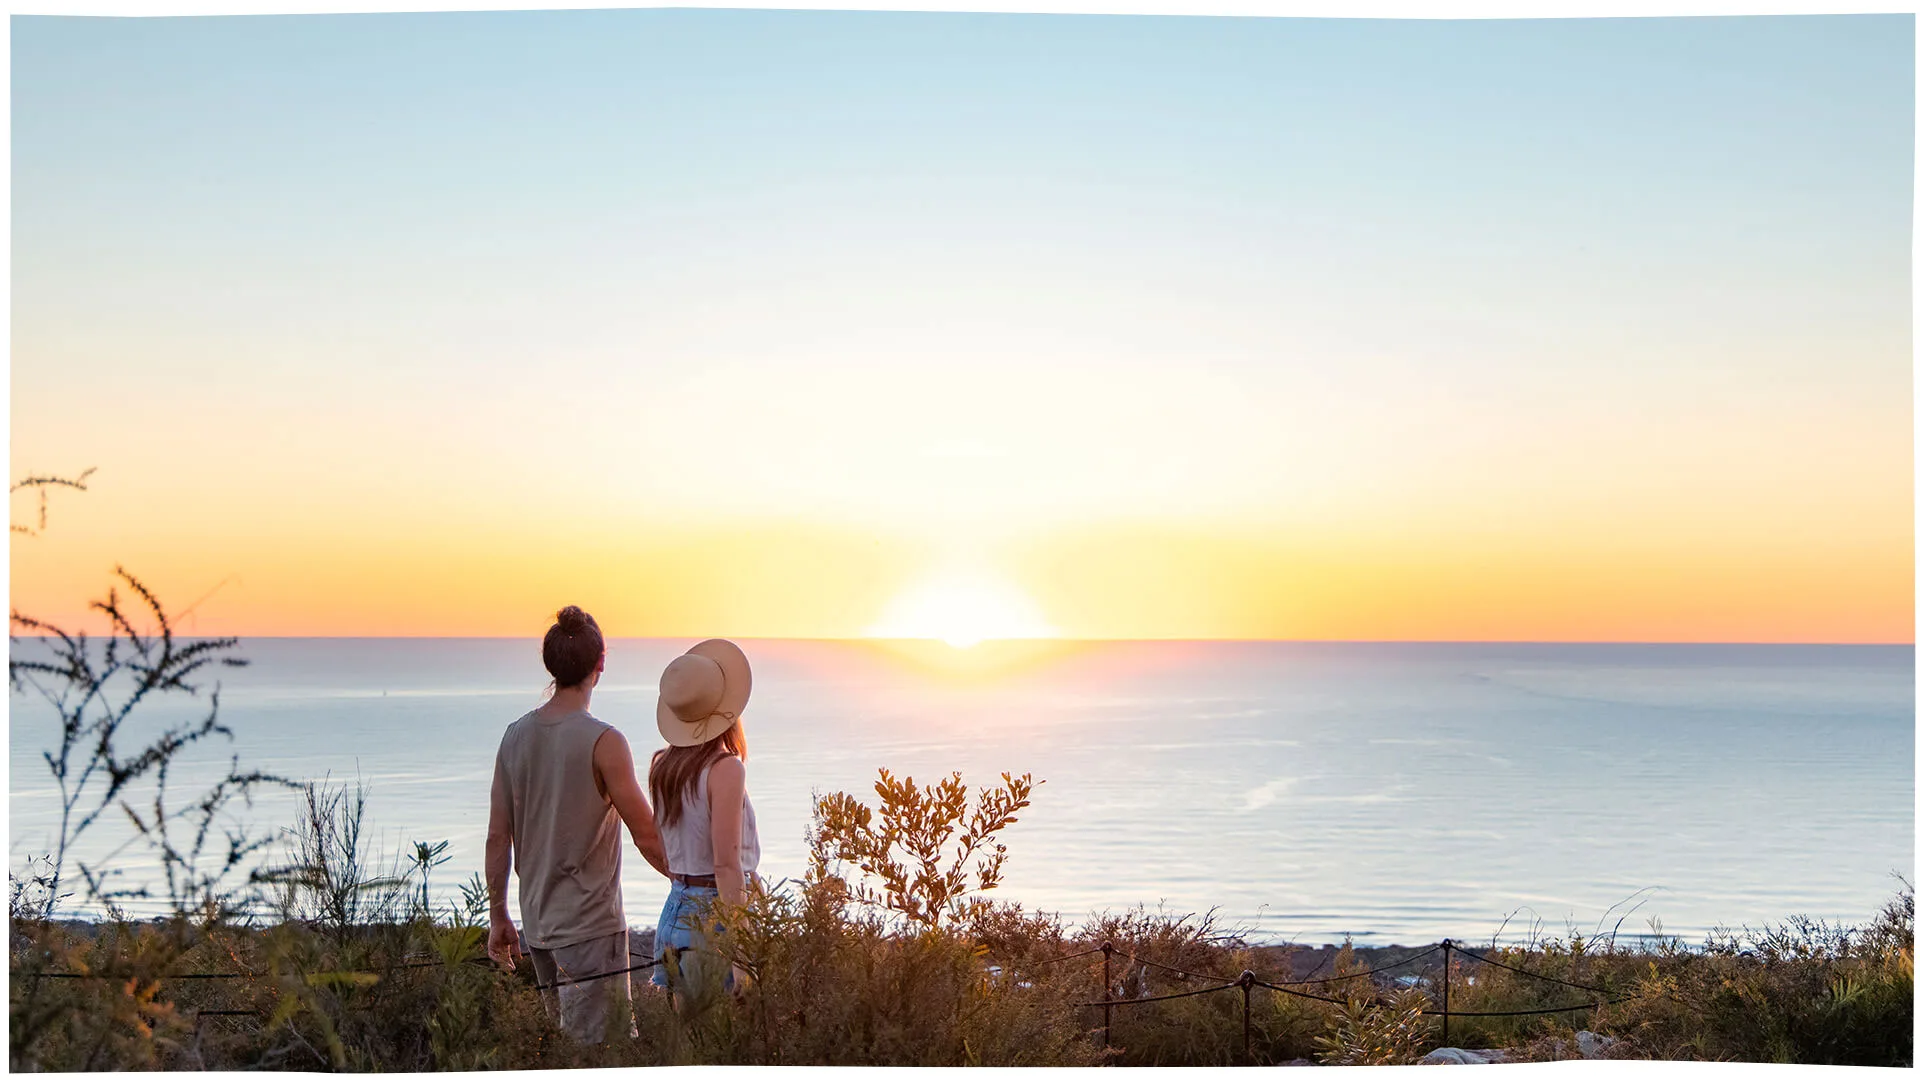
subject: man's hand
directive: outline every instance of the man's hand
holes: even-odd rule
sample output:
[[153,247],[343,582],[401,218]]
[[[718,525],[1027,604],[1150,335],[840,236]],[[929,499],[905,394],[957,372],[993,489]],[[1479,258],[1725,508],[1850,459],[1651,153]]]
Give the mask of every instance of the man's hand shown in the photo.
[[487,946],[487,953],[495,962],[508,971],[515,970],[515,962],[520,954],[518,932],[510,918],[502,915],[495,915],[491,920],[491,926]]

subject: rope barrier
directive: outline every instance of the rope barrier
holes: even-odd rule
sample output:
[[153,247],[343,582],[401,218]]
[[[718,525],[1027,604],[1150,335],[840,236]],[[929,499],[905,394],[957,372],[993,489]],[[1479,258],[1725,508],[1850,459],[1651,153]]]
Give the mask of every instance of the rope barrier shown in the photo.
[[[398,970],[414,970],[445,967],[447,962],[437,959],[423,959],[414,961],[367,969],[344,969],[306,973],[310,976],[325,976],[359,974],[378,974]],[[244,971],[236,972],[194,972],[172,973],[152,977],[154,981],[209,980],[268,977],[271,973]],[[15,974],[29,978],[70,979],[124,979],[130,976],[101,972],[24,972]],[[619,971],[606,972],[569,981],[581,982],[648,968],[658,964],[659,960],[652,960],[647,963]],[[461,962],[480,965],[492,965],[490,957],[473,957]],[[629,952],[630,959],[646,954]]]
[[[1258,986],[1268,990],[1335,1005],[1347,1005],[1347,1000],[1295,989],[1303,985],[1322,985],[1360,978],[1412,964],[1442,950],[1446,946],[1436,946],[1391,964],[1349,975],[1278,983],[1262,980],[1247,971],[1238,979],[1193,972],[1126,953],[1113,953],[1140,964],[1189,977],[1217,982],[1219,985],[1181,993],[1142,998],[1115,998],[1074,1004],[1087,1007],[1140,1004],[1203,995],[1237,987]],[[1605,1000],[1558,1007],[1519,1010],[1473,1011],[1421,1009],[1421,1015],[1444,1017],[1498,1017],[1544,1015],[1587,1010],[1634,1000],[1641,995],[1613,996],[1606,990],[1528,971],[1460,949],[1473,959],[1512,971],[1523,976],[1607,996]],[[1103,950],[1095,949],[1073,956],[1088,955]],[[1054,958],[1061,961],[1074,957]]]
[[1496,1017],[1538,1015],[1578,1011],[1595,1008],[1604,1005],[1618,1004],[1634,998],[1628,997],[1608,1001],[1592,1002],[1564,1007],[1522,1010],[1496,1011],[1454,1011],[1446,1012],[1422,1010],[1423,1015],[1436,1016],[1467,1017]]
[[1612,992],[1602,988],[1573,982],[1525,970],[1472,952],[1456,945],[1455,950],[1480,962],[1539,980],[1551,982],[1587,992],[1606,995]]
[[1318,975],[1319,972],[1326,967],[1329,962],[1336,961],[1338,957],[1338,951],[1329,952],[1320,959],[1308,973],[1309,980]]
[[1349,1002],[1344,1000],[1292,989],[1288,986],[1270,983],[1255,979],[1252,984],[1277,992],[1338,1005],[1345,1005]]
[[1441,951],[1441,946],[1434,946],[1424,951],[1391,964],[1384,965],[1364,972],[1351,973],[1347,975],[1305,980],[1280,980],[1289,986],[1312,985],[1321,985],[1361,978],[1409,965]]
[[[1259,979],[1251,969],[1234,978],[1196,972],[1114,950],[1110,944],[1033,962],[1037,967],[1101,954],[1110,961],[1115,955],[1140,965],[1217,984],[1176,993],[1134,998],[1112,998],[1109,980],[1102,1000],[1073,1003],[1078,1007],[1112,1008],[1169,1001],[1240,989],[1243,997],[1243,1039],[1251,1059],[1251,988],[1257,986],[1274,992],[1345,1007],[1352,1001],[1296,989],[1300,986],[1321,986],[1364,978],[1419,962],[1437,952],[1448,951],[1447,965],[1453,949],[1476,961],[1532,979],[1600,995],[1606,999],[1565,1006],[1515,1010],[1451,1010],[1443,996],[1441,1009],[1419,1009],[1424,1016],[1485,1018],[1547,1015],[1589,1010],[1637,999],[1641,994],[1612,997],[1606,989],[1529,971],[1456,946],[1449,941],[1381,967],[1340,976],[1276,982]],[[651,969],[664,962],[658,958],[622,969],[573,978],[558,978],[550,983],[535,982],[534,989],[542,992]],[[192,972],[161,976],[156,980],[202,980],[261,977],[255,972]],[[347,970],[314,974],[377,974],[387,971],[447,966],[443,960],[420,960],[373,970]],[[101,973],[79,972],[29,972],[28,977],[77,979],[125,977]],[[260,1016],[255,1010],[196,1010],[196,1019],[207,1016]],[[492,964],[489,957],[473,957],[467,963]],[[644,954],[629,952],[630,959]],[[1110,1031],[1110,1019],[1102,1032]]]
[[[1361,972],[1351,973],[1347,975],[1305,980],[1278,980],[1286,986],[1321,985],[1358,979],[1407,966],[1441,951],[1441,946],[1435,946],[1396,962]],[[1229,984],[1236,983],[1236,979],[1215,975],[1193,972],[1133,955],[1116,951],[1113,955],[1141,964],[1188,977]],[[1049,963],[1100,953],[1101,949],[1096,948],[1042,962]],[[1280,989],[1272,983],[1256,980],[1256,984],[1272,989]]]
[[[214,980],[229,979],[252,979],[266,977],[272,973],[242,971],[238,972],[198,972],[170,973],[152,977],[153,981]],[[361,974],[380,974],[390,971],[445,967],[445,961],[430,960],[398,964],[372,969],[345,969],[307,973],[311,976],[323,976]],[[69,979],[123,979],[131,976],[111,973],[85,972],[26,972],[18,974],[28,978]],[[486,958],[472,958],[465,963],[487,963]]]
[[1119,998],[1100,1001],[1075,1003],[1076,1005],[1088,1007],[1130,1005],[1172,1000],[1214,993],[1239,987],[1239,983],[1236,979],[1219,986],[1209,987],[1180,993],[1141,998]]
[[[258,976],[251,972],[238,972],[234,973],[189,973],[169,974],[151,977],[153,981],[199,980],[241,978],[253,978]],[[17,973],[22,977],[52,979],[123,979],[138,976],[132,976],[104,973],[45,972]],[[357,972],[335,972],[326,974],[348,974]]]
[[[569,979],[558,979],[551,983],[535,983],[535,991],[553,990],[562,986],[575,985],[653,968],[661,963],[657,958],[648,962],[622,969]],[[215,979],[253,977],[254,972],[234,973],[184,973],[162,976],[157,981],[170,981],[186,979]],[[378,970],[347,970],[314,974],[377,974],[381,971],[445,966],[443,961],[425,961],[398,965]],[[258,1010],[211,1009],[199,1009],[194,1011],[196,1019],[208,1016],[261,1016]],[[27,974],[38,977],[82,979],[121,977],[99,973],[46,972]],[[489,958],[471,958],[468,963],[490,963]],[[641,955],[630,953],[630,957]]]
[[[1286,980],[1276,983],[1255,978],[1252,985],[1322,1001],[1343,1003],[1338,999],[1294,991],[1291,987],[1329,984],[1357,979],[1413,964],[1442,949],[1438,945],[1394,963],[1349,975],[1303,980]],[[1592,993],[1610,995],[1607,989],[1532,972],[1455,946],[1455,950],[1477,961],[1530,978]],[[1220,988],[1238,984],[1238,979],[1192,971],[1118,951],[1112,954],[1145,966],[1187,977],[1220,983]],[[422,960],[373,969],[350,969],[313,973],[317,975],[374,974],[396,970],[414,970],[447,966],[443,960]],[[547,984],[536,984],[536,989],[545,990],[649,969],[661,963],[657,958],[631,967]],[[266,973],[242,972],[187,972],[158,976],[155,981],[210,980],[263,977]],[[104,973],[78,972],[25,972],[28,978],[77,979],[119,979],[127,976]],[[1102,948],[1098,947],[1033,962],[1037,965],[1057,963],[1103,953]],[[1589,1008],[1598,1003],[1547,1010],[1530,1010],[1512,1013],[1476,1013],[1454,1012],[1450,1015],[1522,1015]],[[1191,992],[1154,998],[1114,999],[1112,1004],[1141,1002],[1191,996]],[[467,963],[490,963],[489,958],[471,958]],[[1602,1003],[1614,1003],[1634,999],[1630,996]],[[1097,1006],[1110,1002],[1083,1003]]]
[[652,968],[660,964],[661,960],[655,959],[642,964],[623,969],[570,979],[558,979],[552,984],[535,984],[535,990],[540,991],[555,989],[561,986],[574,985]]
[[1034,961],[1035,966],[1041,966],[1076,959],[1101,953],[1103,950],[1099,947],[1095,947],[1080,952]]
[[1191,972],[1175,967],[1140,958],[1131,954],[1121,953],[1115,955],[1123,956],[1139,964],[1160,969],[1193,978],[1215,981],[1230,984],[1237,980],[1211,975]]

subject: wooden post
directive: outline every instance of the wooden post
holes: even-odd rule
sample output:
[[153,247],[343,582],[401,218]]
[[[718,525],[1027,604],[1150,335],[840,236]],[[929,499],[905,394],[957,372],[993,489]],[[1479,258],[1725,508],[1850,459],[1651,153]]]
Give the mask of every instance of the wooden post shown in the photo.
[[1251,1052],[1251,1011],[1250,998],[1255,974],[1250,970],[1243,970],[1239,980],[1243,998],[1243,1051],[1248,1065],[1253,1063]]
[[1443,955],[1443,967],[1441,985],[1441,999],[1443,1028],[1442,1045],[1450,1045],[1450,1014],[1449,993],[1452,941],[1446,938],[1441,944]]

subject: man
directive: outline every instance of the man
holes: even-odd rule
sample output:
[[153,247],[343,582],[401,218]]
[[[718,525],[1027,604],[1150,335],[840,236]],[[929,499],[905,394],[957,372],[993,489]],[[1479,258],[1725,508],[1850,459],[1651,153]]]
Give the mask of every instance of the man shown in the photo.
[[551,699],[507,727],[496,758],[485,862],[491,914],[487,954],[510,971],[520,950],[519,936],[506,907],[506,874],[516,863],[526,942],[547,1011],[579,1042],[598,1043],[614,1030],[633,1036],[627,931],[621,896],[620,822],[624,822],[643,858],[663,875],[668,873],[664,848],[623,735],[588,712],[592,692],[604,670],[605,642],[593,617],[572,606],[561,611],[543,641],[543,662],[555,680]]

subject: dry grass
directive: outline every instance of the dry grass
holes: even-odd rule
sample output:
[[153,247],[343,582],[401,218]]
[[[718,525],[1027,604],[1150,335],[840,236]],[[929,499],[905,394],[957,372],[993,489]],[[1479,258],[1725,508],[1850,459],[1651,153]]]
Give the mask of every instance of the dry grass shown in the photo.
[[[1207,916],[1132,909],[1068,928],[1055,916],[964,895],[937,906],[871,903],[825,858],[806,881],[754,892],[747,909],[718,913],[713,947],[754,976],[743,994],[695,985],[680,1010],[636,976],[638,1039],[578,1046],[545,1016],[526,964],[510,975],[486,964],[476,906],[432,914],[422,908],[414,878],[432,864],[423,854],[412,867],[364,849],[359,794],[315,792],[251,910],[222,902],[157,923],[62,924],[45,919],[32,881],[15,881],[10,958],[11,1066],[20,1071],[178,1068],[409,1071],[713,1064],[914,1065],[1203,1065],[1410,1062],[1438,1044],[1439,956],[1376,975],[1366,963],[1398,964],[1411,950],[1315,952],[1253,945]],[[1604,997],[1618,1002],[1568,1014],[1452,1019],[1451,1045],[1508,1048],[1521,1061],[1579,1057],[1579,1028],[1613,1037],[1607,1056],[1908,1066],[1912,1059],[1913,893],[1906,884],[1872,925],[1854,930],[1801,919],[1716,937],[1701,949],[1665,941],[1621,947],[1612,936],[1474,950],[1493,962],[1599,989],[1599,995],[1539,980],[1456,953],[1447,981],[1454,1011],[1493,1012],[1548,1008]],[[1102,993],[1122,1002],[1207,988],[1248,970],[1273,983],[1307,976],[1361,976],[1344,982],[1298,987],[1330,1002],[1256,988],[1113,1006],[1111,1032],[1103,1032]],[[911,806],[900,808],[940,838],[939,819]]]

